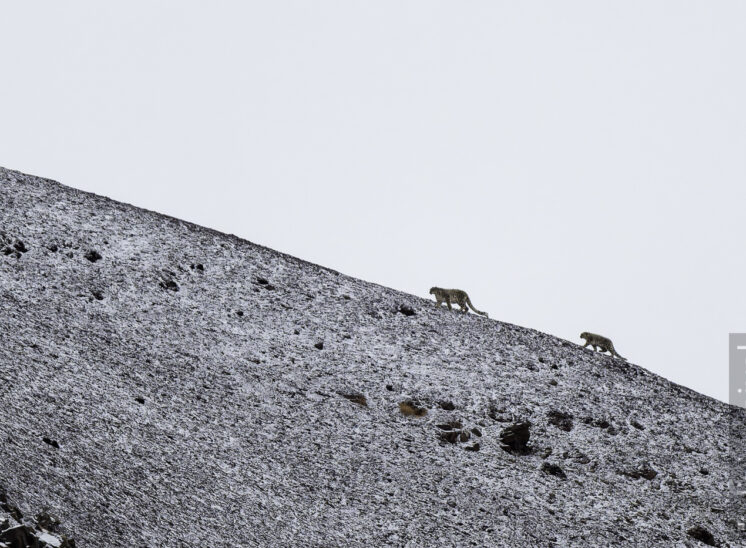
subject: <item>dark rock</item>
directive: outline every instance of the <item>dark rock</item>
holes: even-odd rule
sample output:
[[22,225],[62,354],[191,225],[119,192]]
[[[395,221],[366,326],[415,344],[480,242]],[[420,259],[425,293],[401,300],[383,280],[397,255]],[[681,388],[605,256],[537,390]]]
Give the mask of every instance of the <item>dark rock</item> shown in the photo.
[[18,240],[17,239],[13,246],[15,250],[21,253],[24,253],[28,251],[27,247],[25,245],[22,241]]
[[455,405],[450,401],[440,401],[439,404],[440,408],[447,411],[451,411],[455,410]]
[[478,437],[481,437],[482,435],[481,431],[477,428],[475,427],[471,429],[471,432]]
[[459,441],[460,431],[447,431],[440,433],[440,439],[446,442],[453,444],[457,443]]
[[470,446],[464,447],[464,450],[469,451],[475,452],[480,450],[480,444],[478,443],[474,443],[474,444]]
[[386,385],[386,390],[388,391],[392,391],[394,390],[393,385],[389,384]]
[[102,292],[98,290],[91,290],[91,293],[95,299],[100,301],[104,299],[104,296]]
[[547,414],[549,424],[551,424],[555,426],[561,430],[568,432],[573,429],[573,417],[571,414],[553,410]]
[[135,401],[139,403],[139,404],[143,404],[145,403],[145,399],[143,397],[139,396],[135,398]]
[[549,382],[550,385],[553,386],[557,386],[558,384],[558,383],[555,379],[551,379]]
[[415,313],[414,309],[410,306],[405,304],[401,304],[398,308],[399,312],[406,316],[413,316],[416,314]]
[[35,516],[35,518],[37,525],[46,530],[50,532],[55,533],[59,532],[60,520],[50,515],[46,512],[41,512]]
[[6,545],[10,548],[18,548],[35,547],[39,546],[38,542],[34,535],[33,528],[20,524],[8,528],[0,532],[0,546],[4,546]]
[[643,478],[647,480],[652,480],[657,476],[657,472],[653,469],[652,469],[648,463],[643,462],[642,464],[637,467],[633,469],[622,472],[625,476],[635,479]]
[[530,438],[530,421],[523,421],[512,425],[502,430],[500,434],[500,439],[502,447],[505,451],[517,454],[525,454],[528,450],[528,442]]
[[97,262],[98,260],[102,259],[102,256],[98,251],[90,249],[92,250],[87,251],[84,256],[87,260],[93,263]]
[[170,291],[177,292],[179,291],[179,285],[173,280],[164,280],[159,283],[159,285],[162,289]]
[[609,428],[610,424],[607,420],[603,419],[596,419],[590,416],[587,416],[581,419],[582,422],[587,425],[604,429]]
[[47,249],[52,252],[56,252],[60,249],[59,248],[56,244],[52,244],[48,246]]
[[199,263],[195,265],[195,269],[199,271],[204,271],[204,265]]
[[513,419],[513,414],[507,412],[505,408],[499,408],[491,405],[488,411],[488,416],[494,420],[498,422],[511,422]]
[[324,342],[322,341],[320,341],[316,343],[315,342],[314,347],[319,350],[323,350],[324,346]]
[[696,526],[691,528],[687,531],[687,535],[709,546],[717,546],[719,545],[716,541],[713,535],[708,530],[701,526]]
[[630,425],[634,427],[639,430],[644,430],[645,428],[644,426],[635,420],[634,419],[630,421]]
[[256,279],[256,283],[260,285],[268,285],[269,283],[270,282],[266,279],[261,277],[257,277]]
[[541,471],[549,475],[552,475],[562,479],[566,479],[566,474],[559,465],[547,462],[543,462],[541,466]]
[[236,310],[236,315],[238,315],[240,317],[244,316],[244,312],[240,310],[238,310],[237,312]]
[[45,443],[57,449],[60,447],[58,442],[57,441],[45,436],[42,439]]

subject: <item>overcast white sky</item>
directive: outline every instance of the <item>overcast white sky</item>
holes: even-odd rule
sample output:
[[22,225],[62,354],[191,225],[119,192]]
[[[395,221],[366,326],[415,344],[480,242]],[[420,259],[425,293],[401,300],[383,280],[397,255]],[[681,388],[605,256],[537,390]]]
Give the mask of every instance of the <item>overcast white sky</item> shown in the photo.
[[744,212],[746,204],[746,4],[743,0],[661,1],[355,1],[273,2],[16,2],[3,5],[0,38],[0,164],[212,227],[364,279],[424,296],[432,285],[466,288],[476,306],[498,319],[542,330],[576,342],[584,329],[612,337],[621,355],[669,379],[726,401],[729,332],[746,331]]

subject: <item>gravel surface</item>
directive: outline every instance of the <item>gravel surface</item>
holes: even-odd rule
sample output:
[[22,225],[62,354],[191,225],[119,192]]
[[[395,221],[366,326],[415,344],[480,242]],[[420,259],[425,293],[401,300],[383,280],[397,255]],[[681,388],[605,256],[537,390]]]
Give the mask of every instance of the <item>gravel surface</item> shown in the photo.
[[340,274],[231,236],[13,171],[0,169],[0,439],[0,488],[25,517],[45,513],[60,521],[59,530],[81,547],[129,546],[668,546],[746,546],[737,534],[738,509],[727,488],[736,450],[743,450],[745,412],[670,382],[638,366],[530,329],[435,307],[434,302]]

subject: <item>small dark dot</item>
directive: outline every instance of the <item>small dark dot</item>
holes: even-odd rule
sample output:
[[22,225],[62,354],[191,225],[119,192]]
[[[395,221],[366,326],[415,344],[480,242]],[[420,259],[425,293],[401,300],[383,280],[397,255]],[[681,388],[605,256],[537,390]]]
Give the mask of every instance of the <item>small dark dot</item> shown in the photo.
[[142,397],[139,396],[135,398],[135,401],[141,404],[143,404],[145,403],[145,399]]
[[102,257],[98,251],[94,250],[90,250],[85,253],[84,257],[89,261],[93,263],[97,262],[98,260],[102,259]]
[[45,436],[45,437],[42,438],[43,441],[49,445],[59,450],[59,446],[58,442]]
[[323,350],[324,346],[324,345],[323,341],[319,341],[313,346],[319,350]]

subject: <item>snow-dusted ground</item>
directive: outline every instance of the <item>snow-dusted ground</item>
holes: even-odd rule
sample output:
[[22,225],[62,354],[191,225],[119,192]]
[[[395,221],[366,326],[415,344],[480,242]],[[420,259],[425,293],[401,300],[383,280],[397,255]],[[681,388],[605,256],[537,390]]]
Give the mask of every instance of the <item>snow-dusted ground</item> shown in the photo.
[[[660,378],[642,368],[533,330],[475,316],[435,309],[433,302],[349,277],[230,236],[15,172],[0,170],[0,251],[0,318],[0,487],[26,516],[45,511],[61,520],[61,530],[81,547],[128,546],[702,546],[703,530],[724,546],[743,546],[736,536],[737,509],[730,505],[726,486],[736,441],[743,447],[744,412]],[[532,422],[527,450],[508,452],[501,445],[502,430],[525,420]],[[402,401],[427,411],[423,416],[402,414]],[[401,305],[410,306],[415,315],[401,313]]]

